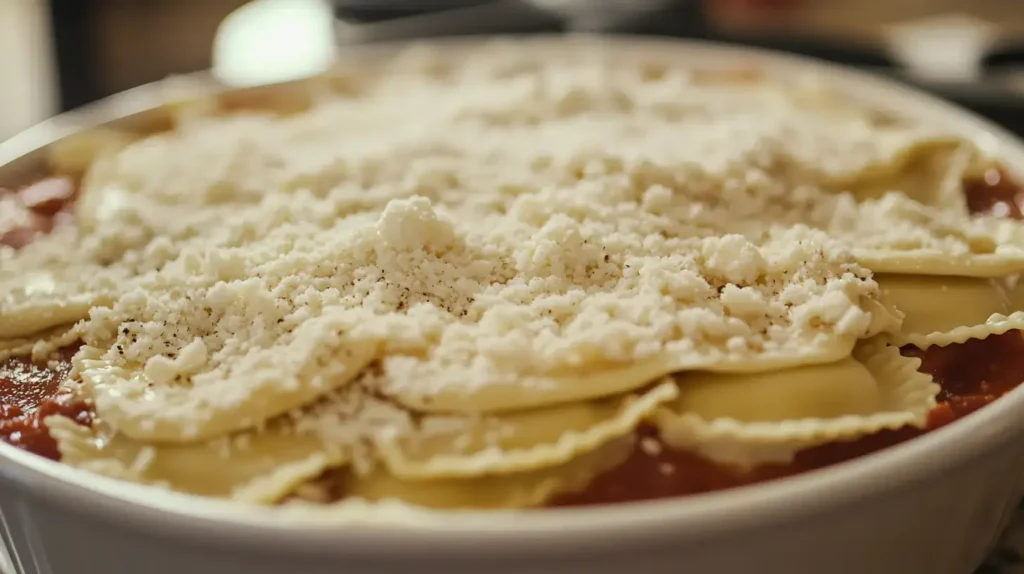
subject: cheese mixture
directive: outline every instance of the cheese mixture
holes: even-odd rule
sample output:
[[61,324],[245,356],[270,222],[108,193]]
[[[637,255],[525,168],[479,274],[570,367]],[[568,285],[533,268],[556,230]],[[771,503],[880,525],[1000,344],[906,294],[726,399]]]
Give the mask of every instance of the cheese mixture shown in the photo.
[[86,171],[75,222],[19,250],[0,251],[0,351],[32,340],[37,358],[76,338],[84,342],[65,388],[95,407],[92,428],[56,415],[46,421],[67,464],[121,479],[197,494],[270,504],[304,491],[327,470],[345,469],[340,487],[347,500],[404,502],[449,508],[528,507],[581,487],[626,458],[640,424],[655,424],[667,446],[743,467],[790,460],[802,448],[925,422],[939,388],[895,345],[944,345],[1024,327],[1024,309],[1007,279],[1024,270],[1023,225],[997,216],[969,216],[962,190],[963,175],[987,165],[971,141],[861,106],[810,82],[780,83],[672,66],[670,60],[568,43],[549,55],[498,44],[470,53],[410,50],[374,68],[345,74],[345,91],[316,94],[314,105],[298,113],[182,114],[174,131],[132,141],[109,137]]

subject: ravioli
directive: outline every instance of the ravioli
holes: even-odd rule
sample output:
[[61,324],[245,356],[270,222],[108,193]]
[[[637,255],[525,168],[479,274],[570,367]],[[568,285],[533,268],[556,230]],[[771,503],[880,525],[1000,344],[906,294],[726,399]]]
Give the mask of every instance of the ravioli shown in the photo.
[[597,399],[635,390],[676,371],[697,369],[702,367],[727,372],[767,371],[772,369],[820,361],[825,362],[844,356],[852,350],[855,338],[844,340],[834,340],[819,348],[810,347],[803,355],[748,357],[742,355],[731,361],[726,353],[718,363],[713,356],[695,357],[675,357],[662,355],[626,366],[591,367],[577,374],[538,376],[508,374],[485,385],[449,385],[436,391],[429,388],[409,388],[405,381],[429,381],[438,374],[431,367],[407,358],[386,359],[387,382],[383,385],[384,392],[398,402],[411,408],[427,412],[484,412],[493,413],[566,404],[582,400]]
[[185,445],[158,445],[143,443],[107,429],[90,429],[62,416],[53,416],[45,421],[57,443],[65,464],[112,477],[171,489],[176,491],[205,496],[233,499],[251,503],[274,503],[304,481],[317,476],[326,469],[343,465],[351,454],[343,446],[326,444],[319,436],[298,433],[286,425],[275,425],[260,432],[221,437],[211,442]]
[[992,315],[1011,313],[1009,297],[1004,287],[998,281],[972,278],[901,275],[882,275],[875,277],[881,288],[883,300],[893,305],[905,315],[900,331],[904,336],[948,332],[958,327],[982,324]]
[[89,266],[73,265],[65,270],[41,269],[27,273],[0,271],[0,339],[29,338],[37,336],[42,332],[58,326],[76,322],[87,317],[91,308],[108,304],[113,300],[114,284],[112,279],[105,285],[85,288],[75,276],[94,272]]
[[1016,299],[1015,295],[1003,281],[972,278],[888,275],[876,277],[881,287],[883,299],[906,315],[899,330],[888,335],[889,340],[898,345],[910,344],[923,349],[934,345],[943,346],[972,339],[979,339],[1024,327],[1024,309]]
[[939,388],[928,375],[917,372],[920,360],[901,357],[898,349],[875,341],[861,347],[854,356],[832,364],[802,367],[754,375],[730,375],[698,374],[679,378],[680,396],[655,416],[662,438],[671,447],[695,451],[715,461],[749,468],[767,462],[780,463],[790,462],[797,452],[815,445],[858,437],[887,429],[924,425],[929,411],[935,407]]
[[460,509],[485,509],[526,508],[539,506],[558,495],[583,489],[593,478],[623,462],[632,450],[633,442],[628,439],[620,439],[597,450],[583,454],[561,465],[517,473],[475,477],[423,480],[403,480],[382,472],[365,476],[349,475],[342,483],[343,492],[348,496],[375,502],[395,500],[433,508]]
[[409,437],[401,437],[386,431],[376,436],[376,446],[389,473],[400,479],[448,478],[498,474],[555,466],[592,451],[618,438],[628,435],[661,404],[674,398],[678,392],[674,382],[663,382],[645,393],[590,402],[578,402],[562,406],[473,418],[432,416],[419,422],[422,431]]
[[880,199],[890,192],[896,191],[922,204],[943,208],[955,213],[967,214],[967,207],[963,191],[963,179],[977,154],[975,147],[952,137],[932,136],[913,136],[897,133],[895,145],[896,152],[885,161],[874,165],[864,171],[857,171],[843,177],[834,178],[825,185],[839,192],[847,192],[859,199]]
[[830,233],[848,244],[855,259],[861,264],[877,273],[997,278],[1019,273],[1024,269],[1024,251],[1021,240],[1021,222],[990,216],[974,216],[969,218],[955,210],[943,209],[917,202],[898,192],[890,192],[877,200],[865,200],[854,210],[836,208],[828,224]]
[[[160,356],[134,371],[112,366],[104,359],[79,360],[85,395],[94,402],[97,414],[117,431],[135,439],[165,442],[199,442],[227,433],[254,427],[274,417],[311,403],[321,396],[350,382],[375,358],[376,344],[369,340],[351,340],[337,334],[338,326],[328,315],[320,321],[307,323],[279,346],[257,349],[226,364],[218,364],[198,337],[173,359]],[[87,347],[82,356],[98,355],[102,350]]]

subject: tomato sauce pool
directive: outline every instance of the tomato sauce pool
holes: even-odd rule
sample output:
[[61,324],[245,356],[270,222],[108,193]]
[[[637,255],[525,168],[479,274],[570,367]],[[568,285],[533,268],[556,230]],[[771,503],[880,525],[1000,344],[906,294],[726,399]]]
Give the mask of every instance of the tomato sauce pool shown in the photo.
[[[553,506],[589,505],[671,497],[721,490],[783,477],[841,462],[897,444],[959,419],[989,404],[1024,381],[1024,338],[1018,330],[1005,334],[924,351],[911,347],[902,348],[903,354],[922,358],[921,370],[934,376],[941,387],[937,407],[930,413],[926,429],[907,428],[877,433],[854,441],[827,444],[800,452],[792,463],[765,465],[746,472],[710,461],[695,454],[672,451],[661,444],[654,428],[641,428],[638,446],[626,462],[596,479],[585,491],[564,496],[553,502]],[[69,375],[69,360],[77,347],[68,347],[43,366],[19,356],[0,363],[0,439],[55,461],[60,455],[41,421],[51,414],[63,414],[83,424],[90,425],[92,415],[87,404],[75,402],[57,392],[59,383]],[[0,190],[0,208],[22,210],[13,227],[0,230],[0,245],[21,248],[40,235],[69,222],[75,194],[75,183],[65,178],[48,178],[20,190]],[[973,213],[996,213],[1024,220],[1024,189],[998,170],[990,170],[981,178],[965,182],[969,206]]]

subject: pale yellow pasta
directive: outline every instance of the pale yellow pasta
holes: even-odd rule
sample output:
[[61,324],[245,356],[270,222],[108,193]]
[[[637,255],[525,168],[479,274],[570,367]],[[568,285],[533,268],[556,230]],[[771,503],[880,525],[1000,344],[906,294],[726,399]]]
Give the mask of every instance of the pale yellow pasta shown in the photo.
[[41,361],[48,357],[53,351],[75,342],[79,335],[72,325],[59,325],[30,337],[11,339],[0,339],[0,362],[12,357],[29,356],[35,360]]
[[32,335],[70,322],[74,322],[85,318],[96,300],[89,298],[83,298],[71,303],[67,299],[46,301],[35,301],[31,304],[11,309],[5,312],[0,319],[0,337],[7,339],[28,339]]
[[965,214],[967,210],[962,181],[965,173],[976,153],[974,147],[952,138],[934,138],[936,139],[913,140],[904,148],[900,149],[890,161],[872,166],[868,169],[828,183],[827,187],[852,194],[859,199],[878,199],[890,192],[900,192],[921,203]]
[[851,357],[835,363],[802,366],[790,369],[750,374],[718,374],[699,372],[678,375],[677,380],[680,387],[680,395],[670,407],[682,413],[692,413],[706,419],[730,418],[742,422],[757,422],[839,417],[845,415],[859,415],[870,414],[883,406],[879,387],[875,379],[865,366]]
[[577,402],[561,406],[472,418],[429,416],[420,421],[421,432],[405,437],[383,432],[376,437],[378,451],[387,469],[395,477],[412,479],[478,476],[519,472],[558,465],[596,449],[609,442],[630,433],[661,404],[676,397],[678,391],[674,382],[666,381],[644,393],[588,402]]
[[1019,287],[1010,288],[1006,281],[971,278],[915,276],[907,275],[883,275],[875,277],[882,289],[883,300],[905,314],[902,329],[886,334],[887,339],[894,345],[912,345],[923,349],[933,346],[944,346],[1004,333],[1011,330],[1024,328],[1024,307],[1018,293]]
[[0,340],[0,361],[3,361],[11,357],[24,355],[30,353],[35,343],[35,339],[30,339],[21,338],[19,339],[12,339]]
[[876,340],[858,350],[855,357],[827,365],[807,366],[751,376],[693,373],[679,378],[680,396],[675,403],[661,409],[655,419],[665,442],[673,448],[695,451],[715,461],[746,467],[768,462],[786,463],[800,450],[819,444],[854,438],[886,429],[925,425],[927,414],[935,405],[939,388],[928,375],[917,372],[920,360],[902,357],[897,347],[884,347]]
[[1007,314],[1013,311],[1007,289],[999,281],[978,278],[907,275],[877,275],[875,278],[881,289],[883,301],[894,306],[905,315],[899,334],[892,334],[896,344],[904,344],[908,338],[948,332],[960,327],[982,325],[994,314]]
[[[508,373],[504,379],[492,380],[484,385],[465,384],[440,386],[436,389],[429,384],[430,378],[437,375],[430,366],[411,358],[402,357],[385,359],[384,364],[387,377],[382,391],[397,402],[410,408],[426,412],[501,412],[542,407],[612,396],[633,391],[674,372],[705,369],[717,372],[750,372],[767,371],[804,364],[835,361],[851,352],[856,342],[856,338],[834,336],[809,342],[802,352],[764,352],[757,354],[749,352],[730,353],[725,352],[673,356],[661,355],[626,365],[589,365],[578,372],[543,376]],[[416,381],[424,384],[410,385],[404,381]]]
[[630,438],[623,438],[560,465],[519,473],[463,478],[416,480],[399,479],[382,470],[366,476],[351,474],[343,481],[343,492],[349,496],[372,501],[397,500],[425,507],[455,509],[486,509],[538,507],[557,495],[582,490],[598,475],[617,466],[626,460],[632,450],[634,441]]
[[112,301],[113,285],[107,285],[95,290],[96,284],[84,289],[75,278],[78,273],[91,273],[88,267],[74,266],[66,269],[40,269],[31,273],[19,273],[15,270],[10,273],[0,270],[0,339],[28,338],[48,329],[78,321],[85,318],[91,308],[108,304]]
[[1016,275],[1007,278],[999,283],[1002,288],[1004,288],[1009,300],[1009,310],[1013,312],[1018,311],[1024,311],[1024,276],[1020,275]]
[[878,249],[863,249],[854,247],[851,251],[859,263],[878,273],[987,278],[999,278],[1024,271],[1024,253],[1016,252],[955,255],[937,250],[925,250],[902,252]]
[[[326,393],[353,380],[366,365],[375,358],[377,347],[375,341],[342,339],[334,347],[319,350],[315,356],[303,356],[300,344],[274,348],[246,363],[239,363],[228,378],[192,376],[195,371],[205,366],[205,355],[202,350],[189,353],[187,348],[173,361],[165,361],[166,370],[140,368],[132,371],[119,367],[112,367],[104,360],[82,360],[80,370],[86,395],[93,400],[97,414],[119,432],[136,440],[170,442],[200,442],[231,432],[253,427],[276,416],[310,403]],[[265,372],[267,354],[277,354],[291,369],[286,378],[284,371]],[[183,376],[190,376],[192,384],[168,384]],[[172,380],[154,381],[155,372]]]
[[344,448],[327,444],[318,436],[296,433],[288,424],[276,424],[260,431],[227,436],[209,442],[187,445],[155,445],[136,441],[124,435],[109,430],[101,423],[90,429],[61,416],[52,416],[45,420],[58,446],[65,464],[121,479],[169,488],[179,492],[259,503],[275,502],[302,482],[318,475],[326,469],[343,465],[351,454]]
[[922,349],[926,349],[932,346],[944,346],[963,343],[971,339],[984,339],[992,335],[999,335],[1010,331],[1024,329],[1024,311],[1017,311],[1008,315],[994,314],[983,322],[977,324],[960,326],[947,331],[924,334],[909,334],[901,338],[902,342]]

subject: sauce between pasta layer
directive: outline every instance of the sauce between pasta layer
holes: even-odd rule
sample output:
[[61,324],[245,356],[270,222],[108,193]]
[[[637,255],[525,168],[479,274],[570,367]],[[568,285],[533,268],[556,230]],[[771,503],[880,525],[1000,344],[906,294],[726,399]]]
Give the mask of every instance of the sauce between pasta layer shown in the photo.
[[[784,465],[764,465],[746,473],[689,453],[672,451],[661,444],[653,427],[641,428],[637,448],[625,463],[597,478],[585,491],[560,497],[551,504],[557,506],[612,503],[701,493],[746,485],[796,474],[855,458],[910,439],[954,421],[989,404],[1024,381],[1024,338],[1018,330],[1005,334],[924,351],[911,347],[903,348],[903,354],[922,358],[921,371],[931,374],[941,387],[937,407],[930,413],[927,428],[885,431],[850,442],[827,444],[800,452],[792,463]],[[47,416],[59,413],[88,426],[93,418],[88,405],[58,394],[59,383],[69,375],[69,360],[77,348],[65,348],[46,365],[37,365],[22,357],[0,362],[0,439],[46,458],[59,459],[57,448],[41,421]],[[8,228],[0,228],[0,244],[18,248],[59,225],[68,224],[76,185],[66,178],[49,178],[17,191],[0,190],[0,200],[23,211]],[[997,170],[990,170],[983,178],[967,182],[968,205],[974,213],[990,212],[1023,219],[1024,189]]]

